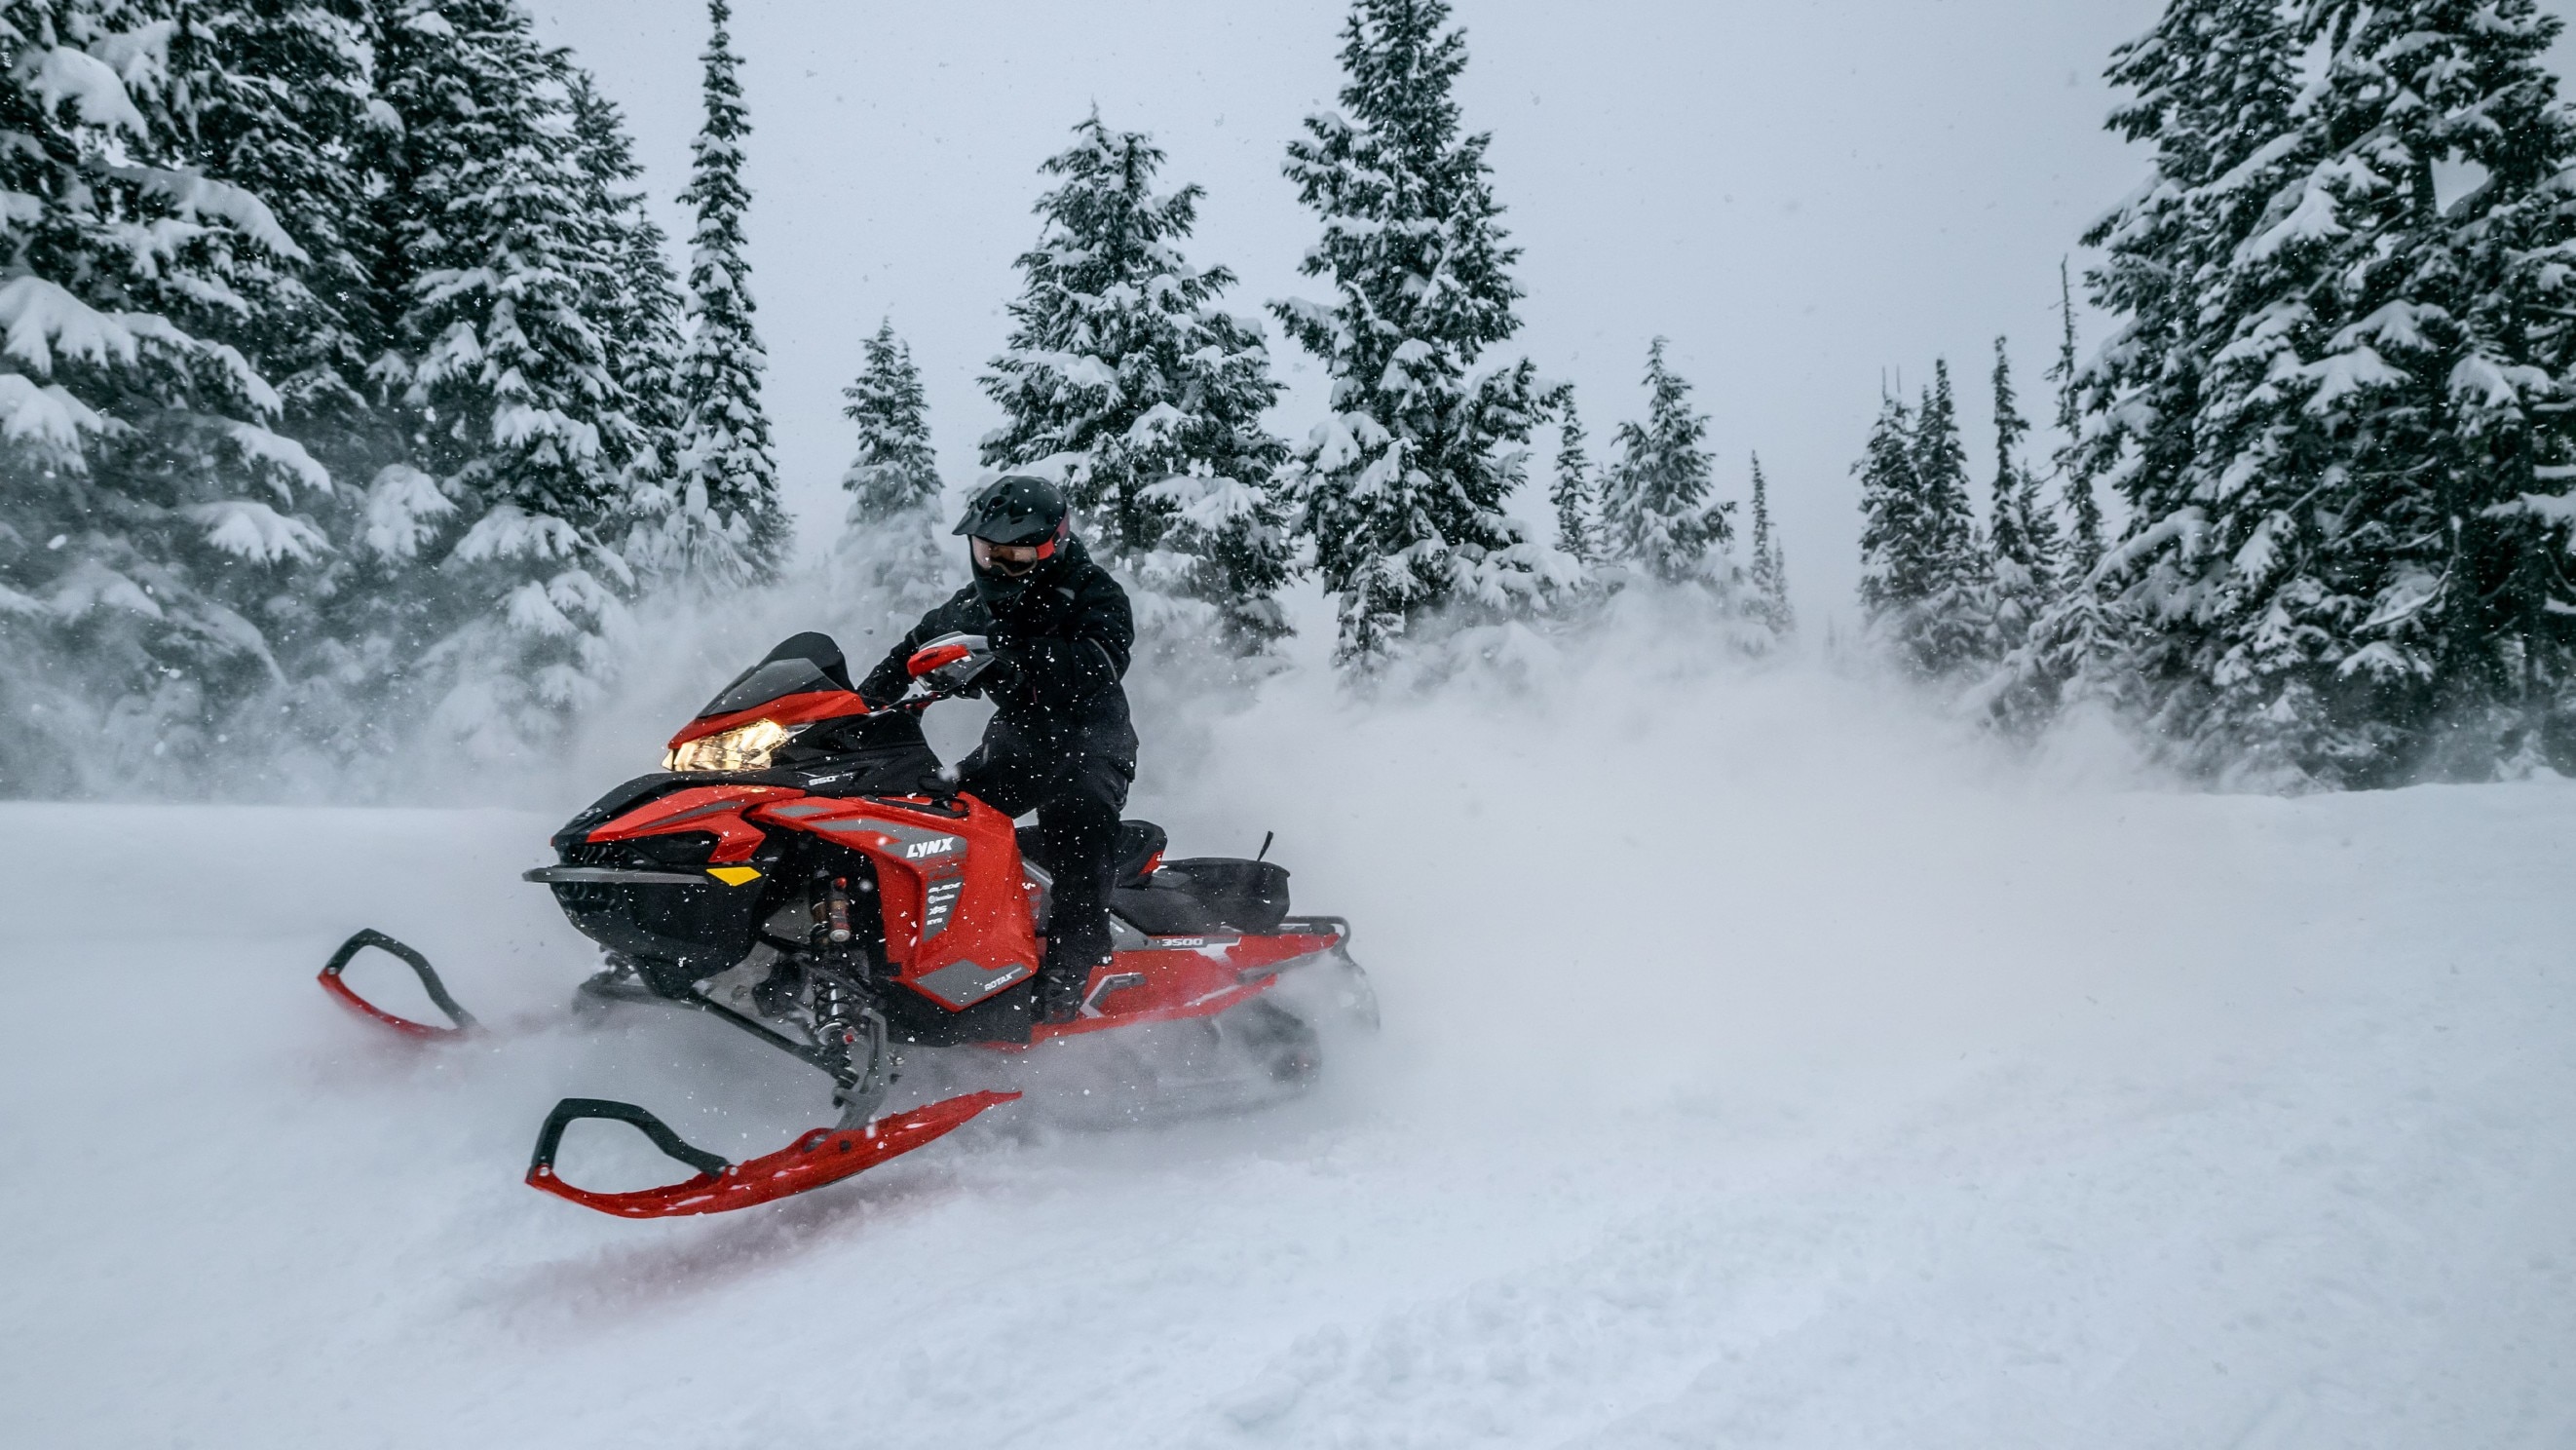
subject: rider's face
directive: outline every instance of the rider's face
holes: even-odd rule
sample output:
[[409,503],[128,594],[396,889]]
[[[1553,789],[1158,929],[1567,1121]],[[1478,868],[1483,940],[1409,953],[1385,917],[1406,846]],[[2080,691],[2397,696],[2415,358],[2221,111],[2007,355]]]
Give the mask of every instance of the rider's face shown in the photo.
[[1000,544],[978,537],[971,540],[972,557],[977,568],[1008,577],[1023,575],[1035,568],[1041,558],[1041,546]]

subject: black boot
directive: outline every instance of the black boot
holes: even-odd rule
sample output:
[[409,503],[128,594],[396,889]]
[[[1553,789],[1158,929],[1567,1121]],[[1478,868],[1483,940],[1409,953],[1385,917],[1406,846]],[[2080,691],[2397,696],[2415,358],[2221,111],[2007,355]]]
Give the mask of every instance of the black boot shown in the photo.
[[1043,1024],[1062,1025],[1078,1020],[1085,1002],[1094,967],[1107,960],[1106,956],[1084,951],[1058,951],[1051,941],[1035,982],[1037,1020]]

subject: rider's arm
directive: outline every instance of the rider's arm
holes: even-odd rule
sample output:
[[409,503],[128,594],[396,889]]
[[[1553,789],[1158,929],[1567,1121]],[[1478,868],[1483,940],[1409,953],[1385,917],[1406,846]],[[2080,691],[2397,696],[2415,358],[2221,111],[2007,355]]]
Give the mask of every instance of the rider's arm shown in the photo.
[[941,621],[949,606],[942,605],[929,613],[895,644],[888,654],[858,685],[857,693],[874,709],[883,709],[904,695],[912,681],[907,666],[912,655],[929,639],[950,631]]
[[1115,686],[1129,666],[1134,640],[1132,613],[1124,593],[1106,580],[1076,601],[1070,636],[996,637],[994,648],[1009,668],[995,671],[985,688],[998,702],[1028,702],[1053,709],[1081,704]]

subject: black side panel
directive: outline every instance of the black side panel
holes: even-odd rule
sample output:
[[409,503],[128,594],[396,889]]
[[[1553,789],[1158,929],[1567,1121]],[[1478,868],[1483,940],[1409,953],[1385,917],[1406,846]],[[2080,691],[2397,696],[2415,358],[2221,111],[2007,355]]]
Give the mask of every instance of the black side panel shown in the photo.
[[894,1042],[935,1046],[997,1042],[1025,1044],[1029,1041],[1036,987],[1033,979],[1005,989],[961,1012],[949,1011],[906,986],[892,985],[882,989],[882,1007]]

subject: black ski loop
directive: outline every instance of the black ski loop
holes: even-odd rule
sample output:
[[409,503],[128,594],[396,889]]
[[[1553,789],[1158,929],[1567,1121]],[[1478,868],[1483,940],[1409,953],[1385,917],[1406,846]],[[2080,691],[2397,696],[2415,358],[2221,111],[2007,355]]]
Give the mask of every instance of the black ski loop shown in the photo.
[[626,1122],[640,1129],[662,1153],[711,1177],[720,1176],[734,1164],[723,1157],[694,1147],[649,1111],[637,1105],[610,1100],[569,1098],[559,1101],[543,1123],[532,1158],[529,1173],[551,1172],[562,1136],[571,1123],[585,1119],[602,1119]]
[[414,971],[431,1002],[450,1018],[459,1032],[475,1031],[480,1025],[449,993],[437,973],[423,954],[401,941],[374,929],[363,929],[350,936],[335,952],[322,971],[325,977],[339,977],[361,950],[373,947],[384,951],[407,964]]

